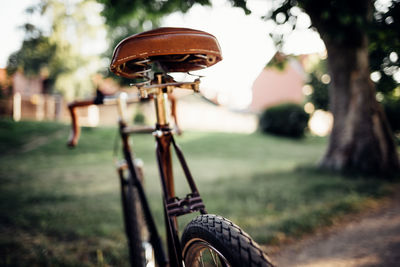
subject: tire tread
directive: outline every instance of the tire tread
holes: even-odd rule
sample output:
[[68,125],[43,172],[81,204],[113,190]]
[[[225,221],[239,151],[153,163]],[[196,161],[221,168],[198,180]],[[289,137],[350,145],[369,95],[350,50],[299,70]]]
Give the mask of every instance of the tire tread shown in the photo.
[[206,214],[204,215],[200,215],[193,219],[186,227],[182,236],[182,244],[184,248],[193,238],[199,238],[204,239],[212,245],[223,249],[228,255],[224,255],[233,266],[247,266],[251,267],[262,266],[273,266],[270,262],[267,256],[256,242],[252,240],[250,236],[231,221],[218,215]]

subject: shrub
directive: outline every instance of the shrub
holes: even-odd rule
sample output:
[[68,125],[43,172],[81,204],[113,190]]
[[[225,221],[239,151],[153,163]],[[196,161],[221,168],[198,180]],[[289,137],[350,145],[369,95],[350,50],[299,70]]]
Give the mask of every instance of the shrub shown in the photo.
[[302,106],[297,104],[291,103],[286,103],[270,107],[264,110],[260,116],[259,121],[259,127],[262,132],[291,137],[301,137],[303,136],[309,119],[309,115],[305,112]]
[[133,120],[134,124],[144,124],[145,122],[145,117],[143,113],[139,112],[135,114]]

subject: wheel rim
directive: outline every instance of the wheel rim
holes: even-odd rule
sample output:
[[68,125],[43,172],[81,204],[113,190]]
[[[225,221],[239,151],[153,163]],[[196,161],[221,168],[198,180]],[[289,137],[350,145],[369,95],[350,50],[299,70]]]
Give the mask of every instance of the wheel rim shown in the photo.
[[220,251],[207,242],[201,239],[194,239],[185,246],[184,252],[185,266],[188,267],[209,267],[213,266],[220,267],[229,267],[230,265],[226,259]]

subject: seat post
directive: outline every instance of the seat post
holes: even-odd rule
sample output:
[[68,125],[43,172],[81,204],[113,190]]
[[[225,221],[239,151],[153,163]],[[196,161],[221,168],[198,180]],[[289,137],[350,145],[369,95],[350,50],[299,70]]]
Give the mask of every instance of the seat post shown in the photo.
[[[157,124],[156,126],[159,133],[162,133],[159,135],[155,135],[158,143],[158,151],[160,152],[162,169],[165,176],[164,176],[166,188],[166,200],[175,197],[174,180],[173,176],[172,159],[171,151],[170,147],[172,138],[171,131],[168,126],[167,115],[167,106],[168,98],[167,93],[163,92],[163,88],[159,87],[156,93],[154,93],[154,99],[156,110]],[[161,84],[163,81],[163,74],[156,74],[155,81],[157,84]]]
[[[168,98],[167,93],[163,92],[163,88],[159,87],[158,91],[154,96],[154,100],[155,104],[156,112],[157,125],[161,126],[166,126],[168,125],[167,114],[167,106]],[[156,80],[157,84],[161,84],[162,82],[162,74],[157,74],[156,76]]]
[[[153,94],[155,103],[157,122],[157,131],[161,135],[156,135],[157,145],[156,149],[157,151],[158,163],[162,181],[165,200],[164,200],[166,232],[169,258],[169,266],[173,266],[182,267],[182,257],[180,254],[180,243],[178,235],[178,225],[176,217],[169,217],[167,211],[167,205],[169,201],[175,197],[174,178],[173,174],[171,149],[172,134],[168,126],[167,115],[167,106],[168,98],[167,93],[164,92],[162,87],[160,86],[157,91]],[[163,81],[163,74],[156,74],[154,81],[161,85]]]

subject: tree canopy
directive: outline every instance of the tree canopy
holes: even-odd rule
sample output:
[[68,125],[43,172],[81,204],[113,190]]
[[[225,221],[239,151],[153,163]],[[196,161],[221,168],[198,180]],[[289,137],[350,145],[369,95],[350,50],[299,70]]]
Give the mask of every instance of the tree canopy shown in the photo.
[[94,38],[102,24],[92,23],[94,17],[98,15],[96,5],[99,5],[93,0],[85,0],[72,3],[71,1],[61,0],[41,0],[38,4],[30,7],[25,11],[31,16],[40,16],[45,19],[49,27],[43,29],[39,26],[29,22],[24,25],[25,37],[21,48],[9,57],[7,67],[9,74],[18,70],[23,71],[25,75],[44,75],[43,78],[50,82],[51,91],[63,94],[68,100],[78,96],[83,96],[92,92],[93,87],[91,79],[91,75],[97,71],[100,64],[100,57],[96,55],[85,54],[82,50],[89,38]]
[[[7,69],[9,74],[15,73],[19,68],[27,75],[38,75],[40,72],[40,70],[48,66],[54,55],[56,49],[56,45],[50,43],[49,38],[44,36],[40,34],[39,36],[26,39],[23,41],[21,49],[15,52],[9,56],[8,60]],[[26,27],[28,28],[31,26],[27,23]]]

